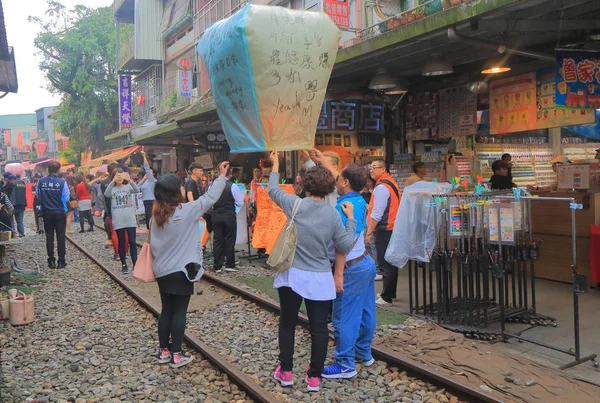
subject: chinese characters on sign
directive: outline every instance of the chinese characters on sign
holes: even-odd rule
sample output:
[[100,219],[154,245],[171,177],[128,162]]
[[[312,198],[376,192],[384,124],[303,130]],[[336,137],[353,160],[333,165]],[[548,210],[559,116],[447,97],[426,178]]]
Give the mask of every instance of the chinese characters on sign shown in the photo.
[[192,64],[191,60],[187,58],[181,58],[179,61],[179,68],[180,66],[179,75],[179,95],[183,97],[191,97],[193,84],[192,79],[192,74],[191,70]]
[[132,110],[132,103],[131,80],[131,76],[119,76],[119,100],[120,122],[120,126],[121,130],[131,128],[133,127]]
[[551,68],[546,70],[538,71],[537,76],[537,115],[538,129],[542,129],[572,125],[577,125],[591,123],[595,122],[595,114],[593,109],[557,109],[556,104],[556,74],[555,69]]
[[318,131],[328,131],[333,130],[337,131],[378,132],[383,132],[383,125],[384,109],[382,103],[363,102],[325,101],[322,106],[317,127]]
[[183,97],[192,97],[192,72],[184,70],[179,70],[179,95]]
[[536,73],[530,73],[522,75],[490,82],[490,134],[494,135],[524,131],[533,130],[537,129],[536,108]]
[[595,109],[600,108],[600,52],[586,51],[557,51],[556,54],[557,61],[556,66],[556,107],[561,108],[586,109]]
[[324,0],[323,6],[326,14],[332,19],[334,23],[340,27],[349,28],[349,4],[348,0]]

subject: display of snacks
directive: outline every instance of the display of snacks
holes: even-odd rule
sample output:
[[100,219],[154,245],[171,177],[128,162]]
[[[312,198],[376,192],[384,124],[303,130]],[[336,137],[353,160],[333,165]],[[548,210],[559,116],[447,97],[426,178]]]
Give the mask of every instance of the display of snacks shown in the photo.
[[[409,162],[411,163],[393,164],[390,165],[390,174],[402,189],[404,188],[404,184],[407,178],[413,174],[412,167],[415,162]],[[442,163],[426,163],[427,171],[426,180],[429,181],[436,179],[439,181],[441,176],[443,165]]]
[[533,144],[529,145],[521,144],[476,144],[476,156],[481,162],[481,173],[485,181],[489,180],[492,174],[491,166],[493,162],[500,159],[504,153],[511,154],[513,165],[512,170],[513,182],[519,186],[544,186],[553,183],[555,179],[555,175],[551,168],[549,161],[553,158],[552,150],[549,144]]
[[471,174],[471,163],[469,159],[463,156],[455,156],[456,166],[457,164],[459,174],[461,177],[466,176],[470,176]]
[[562,147],[563,149],[563,154],[572,161],[577,161],[594,159],[596,154],[596,149],[600,148],[600,143],[583,143],[579,144],[569,143],[563,143]]

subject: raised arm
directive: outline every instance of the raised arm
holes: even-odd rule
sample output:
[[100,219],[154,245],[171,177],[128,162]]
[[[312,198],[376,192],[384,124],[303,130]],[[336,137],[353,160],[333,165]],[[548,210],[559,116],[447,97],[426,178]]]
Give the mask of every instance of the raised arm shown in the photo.
[[272,151],[270,157],[272,164],[272,171],[269,177],[269,188],[268,192],[269,196],[285,213],[288,217],[292,215],[293,206],[298,196],[292,194],[288,194],[279,187],[279,157],[277,151]]
[[140,190],[137,184],[136,185],[133,181],[129,181],[130,189],[131,187],[130,193],[139,193],[140,191]]
[[156,179],[153,174],[152,170],[149,165],[147,161],[147,159],[145,151],[141,151],[141,153],[144,159],[143,167],[146,174],[147,181],[151,183],[156,182]]
[[106,196],[104,197],[111,198],[112,196],[112,190],[114,187],[114,181],[110,183],[106,189],[104,195]]
[[345,254],[349,253],[352,249],[354,242],[357,222],[354,218],[354,212],[352,203],[346,202],[341,205],[343,213],[347,216],[347,222],[345,228],[339,215],[336,210],[333,219],[334,229],[333,242],[336,249]]
[[225,161],[220,164],[219,165],[218,169],[220,176],[214,181],[205,194],[194,201],[189,203],[193,205],[194,215],[200,218],[209,210],[220,197],[225,187],[227,179],[226,176],[229,165],[229,161]]

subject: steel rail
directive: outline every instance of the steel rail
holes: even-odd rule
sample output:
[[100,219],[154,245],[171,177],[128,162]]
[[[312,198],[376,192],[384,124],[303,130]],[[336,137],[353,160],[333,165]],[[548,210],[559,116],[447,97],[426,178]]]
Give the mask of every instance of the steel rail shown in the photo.
[[[225,357],[201,341],[193,334],[186,329],[184,340],[191,346],[198,351],[209,361],[225,373],[237,384],[250,394],[254,398],[259,401],[265,403],[280,402],[282,401],[257,383],[226,360]],[[97,258],[76,242],[70,236],[66,236],[67,240],[72,244],[97,265],[107,274],[141,305],[156,317],[160,314],[145,298],[126,283],[113,271],[100,262]]]

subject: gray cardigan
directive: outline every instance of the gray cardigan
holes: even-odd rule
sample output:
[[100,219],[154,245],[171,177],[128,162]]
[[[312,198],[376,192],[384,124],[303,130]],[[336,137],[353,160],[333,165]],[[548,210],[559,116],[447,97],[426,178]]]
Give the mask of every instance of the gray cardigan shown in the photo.
[[[331,266],[328,254],[328,245],[332,242],[338,250],[344,253],[350,252],[354,239],[357,222],[353,219],[348,219],[346,227],[343,225],[338,211],[328,203],[310,198],[304,198],[301,203],[295,219],[298,235],[297,247],[295,256],[292,266],[302,270],[324,272],[331,272]],[[269,178],[269,196],[285,213],[289,220],[292,213],[294,203],[298,196],[286,193],[278,186],[280,173],[272,172]]]

